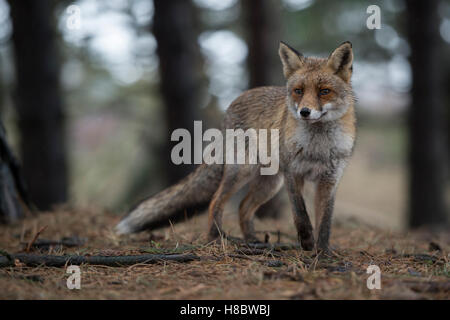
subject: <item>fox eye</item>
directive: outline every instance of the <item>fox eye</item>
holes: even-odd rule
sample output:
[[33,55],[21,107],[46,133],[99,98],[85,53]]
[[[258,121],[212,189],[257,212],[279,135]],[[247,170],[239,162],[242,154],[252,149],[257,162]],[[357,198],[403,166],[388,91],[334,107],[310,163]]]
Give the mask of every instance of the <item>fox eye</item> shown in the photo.
[[330,93],[330,90],[328,89],[321,89],[319,93],[320,96],[326,95]]
[[301,95],[303,92],[303,90],[298,88],[293,91],[298,95]]

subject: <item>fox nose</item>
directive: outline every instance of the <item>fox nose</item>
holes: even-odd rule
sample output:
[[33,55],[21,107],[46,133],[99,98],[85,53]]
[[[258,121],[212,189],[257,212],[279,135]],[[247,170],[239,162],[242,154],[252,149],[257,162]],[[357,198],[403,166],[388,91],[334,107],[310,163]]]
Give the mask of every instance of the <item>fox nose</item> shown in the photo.
[[300,114],[301,116],[305,118],[309,116],[311,114],[311,110],[308,108],[305,107],[301,109]]

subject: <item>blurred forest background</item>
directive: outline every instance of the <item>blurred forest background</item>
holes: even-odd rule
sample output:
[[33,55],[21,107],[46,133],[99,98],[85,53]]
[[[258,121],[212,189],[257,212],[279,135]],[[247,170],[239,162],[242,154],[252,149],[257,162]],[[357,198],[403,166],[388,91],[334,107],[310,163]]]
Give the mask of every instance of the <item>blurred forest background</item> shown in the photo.
[[[337,216],[349,216],[392,229],[430,225],[444,226],[449,217],[450,196],[449,177],[450,71],[450,1],[352,0],[95,0],[63,1],[39,0],[0,0],[0,114],[12,151],[20,160],[31,200],[39,210],[50,210],[54,205],[65,203],[75,207],[94,206],[122,213],[138,200],[160,190],[187,174],[192,168],[170,164],[170,133],[177,128],[193,129],[193,120],[204,120],[203,128],[220,126],[221,115],[233,99],[246,89],[264,85],[284,85],[278,53],[279,40],[283,40],[306,55],[326,56],[342,42],[348,40],[353,43],[355,58],[353,84],[357,98],[358,138],[354,156],[342,181],[336,204]],[[378,5],[381,10],[381,29],[369,30],[366,25],[369,5]],[[284,208],[285,199],[281,194],[261,211],[276,212]],[[2,162],[8,162],[6,153],[2,151]]]

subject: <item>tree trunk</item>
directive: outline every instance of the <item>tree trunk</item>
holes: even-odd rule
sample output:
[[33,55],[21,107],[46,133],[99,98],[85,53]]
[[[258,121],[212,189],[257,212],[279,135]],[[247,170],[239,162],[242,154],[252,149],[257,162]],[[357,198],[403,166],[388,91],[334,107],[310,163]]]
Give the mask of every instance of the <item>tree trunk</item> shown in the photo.
[[193,139],[193,128],[194,120],[198,120],[199,97],[200,81],[201,81],[199,64],[200,54],[198,46],[195,19],[195,9],[191,0],[154,0],[154,20],[152,29],[158,44],[157,53],[159,57],[159,69],[161,93],[164,104],[165,117],[167,121],[168,139],[164,149],[166,160],[164,164],[169,184],[175,183],[192,171],[193,165],[174,165],[170,158],[172,147],[178,143],[170,141],[170,136],[175,129],[182,128],[189,130]]
[[248,58],[249,80],[249,87],[253,88],[261,86],[274,85],[284,85],[281,63],[278,54],[279,45],[281,38],[280,15],[281,9],[279,1],[269,0],[262,0],[258,1],[248,0],[242,0],[243,17],[246,31],[246,40],[249,50]]
[[3,117],[5,105],[5,88],[3,76],[1,73],[2,67],[3,69],[2,62],[2,57],[0,53],[0,117]]
[[13,223],[23,217],[23,210],[20,199],[30,208],[30,205],[24,181],[22,175],[20,166],[9,145],[6,138],[6,132],[0,119],[0,223]]
[[53,11],[53,0],[23,0],[19,1],[9,0],[13,29],[12,37],[14,48],[16,79],[15,102],[18,115],[20,138],[20,150],[24,171],[24,175],[29,187],[30,196],[39,209],[48,210],[55,204],[65,202],[67,198],[67,174],[64,118],[59,79],[60,72],[59,57],[57,51],[57,38],[55,33]]
[[[243,17],[246,33],[246,41],[248,45],[249,51],[247,62],[249,73],[249,88],[272,85],[279,85],[283,83],[281,63],[278,54],[278,48],[281,36],[279,16],[280,8],[278,2],[273,0],[262,0],[258,1],[250,0],[242,0]],[[262,218],[269,217],[274,218],[279,217],[284,207],[285,203],[281,190],[276,196],[258,209],[256,213],[257,217]]]
[[445,129],[445,109],[443,99],[443,90],[441,78],[442,72],[439,48],[441,41],[439,34],[438,1],[407,1],[408,27],[408,34],[411,51],[410,61],[412,69],[412,101],[409,113],[409,164],[410,168],[409,195],[409,223],[411,227],[430,226],[441,226],[445,224],[448,218],[445,206],[445,184],[447,148]]
[[57,38],[55,33],[53,13],[53,0],[25,0],[19,1],[9,0],[13,29],[12,38],[13,42],[16,73],[16,82],[15,101],[19,120],[20,142],[20,149],[25,178],[28,184],[31,198],[38,208],[42,210],[48,210],[55,204],[65,202],[67,198],[67,173],[64,118],[59,79],[60,68],[57,50]]

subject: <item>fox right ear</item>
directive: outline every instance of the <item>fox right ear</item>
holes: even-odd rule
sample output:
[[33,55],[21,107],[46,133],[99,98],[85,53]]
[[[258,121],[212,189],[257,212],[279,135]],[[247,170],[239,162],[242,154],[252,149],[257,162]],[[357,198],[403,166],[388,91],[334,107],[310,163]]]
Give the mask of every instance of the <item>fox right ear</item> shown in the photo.
[[280,41],[279,53],[283,66],[283,70],[285,78],[288,79],[294,72],[302,67],[304,62],[304,56],[288,45]]

